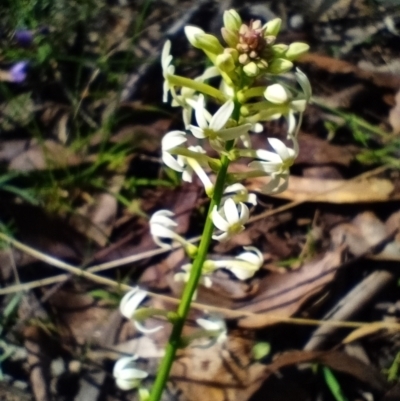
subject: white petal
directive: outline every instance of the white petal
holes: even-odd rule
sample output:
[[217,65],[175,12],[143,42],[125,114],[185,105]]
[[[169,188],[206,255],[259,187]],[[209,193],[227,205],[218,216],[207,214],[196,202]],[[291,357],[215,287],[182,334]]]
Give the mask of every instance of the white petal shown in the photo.
[[162,142],[162,149],[163,151],[167,151],[173,149],[186,142],[187,140],[186,133],[182,131],[172,131],[168,133],[163,137]]
[[297,80],[301,87],[305,95],[307,101],[311,98],[312,94],[312,89],[309,81],[306,75],[298,68],[296,68],[296,72],[295,73]]
[[172,212],[168,210],[164,209],[160,210],[159,210],[153,214],[149,221],[150,225],[153,224],[160,224],[169,227],[176,227],[177,223],[169,217],[172,217],[176,215]]
[[164,164],[173,170],[179,172],[183,172],[183,167],[179,161],[173,157],[170,153],[166,152],[162,152],[162,160]]
[[225,202],[223,208],[225,217],[227,222],[228,222],[229,226],[231,226],[237,223],[239,219],[239,214],[237,208],[237,206],[232,198],[228,198]]
[[284,143],[278,139],[276,138],[268,138],[268,141],[269,143],[284,162],[290,158],[290,155],[288,149]]
[[126,366],[128,366],[134,361],[138,359],[138,356],[136,355],[131,356],[133,357],[123,357],[118,360],[117,361],[114,366],[113,371],[113,375],[115,376],[119,374]]
[[129,380],[117,378],[116,381],[116,386],[122,390],[123,390],[127,391],[138,387],[140,383],[139,382],[137,379]]
[[297,99],[292,101],[291,100],[290,106],[294,111],[302,113],[305,111],[307,104],[306,100],[304,99]]
[[255,123],[255,125],[254,123],[250,129],[250,131],[256,133],[260,133],[264,130],[264,126],[263,125],[259,123]]
[[164,326],[159,326],[149,329],[148,329],[145,327],[139,322],[135,320],[134,323],[134,324],[138,331],[143,332],[141,333],[149,334],[154,333],[164,328],[162,327]]
[[201,280],[202,280],[202,284],[207,288],[213,287],[212,286],[212,282],[211,278],[207,276],[203,276]]
[[273,152],[262,149],[258,149],[257,151],[256,149],[256,158],[259,159],[266,161],[277,163],[282,163],[282,160],[280,156]]
[[253,206],[257,205],[257,198],[256,194],[252,193],[248,195],[248,200],[247,198],[246,203],[249,203],[253,205]]
[[212,238],[217,241],[222,242],[227,241],[230,237],[230,235],[226,231],[218,235],[213,235]]
[[264,97],[269,101],[272,103],[277,104],[282,104],[286,102],[290,99],[290,94],[282,85],[278,84],[274,84],[267,87],[264,93]]
[[228,222],[222,217],[218,211],[216,206],[215,205],[211,215],[212,220],[216,228],[220,229],[218,230],[226,231],[228,230],[229,226]]
[[206,136],[203,130],[203,129],[200,128],[192,125],[189,125],[188,128],[196,138],[201,139],[207,138],[206,137]]
[[196,323],[201,327],[206,330],[213,331],[215,331],[223,329],[220,322],[207,319],[199,318],[200,319],[196,319]]
[[244,203],[240,202],[239,204],[240,212],[240,216],[239,221],[243,224],[247,223],[247,222],[249,218],[249,210],[247,206]]
[[293,136],[295,132],[296,128],[296,120],[294,116],[293,112],[289,112],[288,116],[287,117],[287,122],[288,128],[287,128],[289,137],[290,136]]
[[163,238],[174,239],[176,236],[175,232],[161,225],[151,225],[150,227],[150,231],[153,236],[156,237]]
[[134,380],[143,379],[147,377],[148,373],[142,370],[131,367],[125,367],[124,369],[119,372],[117,377],[118,379],[127,381]]
[[243,268],[235,266],[228,269],[240,280],[246,280],[254,276],[255,272],[254,270],[248,269]]
[[276,190],[279,186],[280,181],[280,177],[278,176],[272,176],[270,182],[262,187],[261,190],[262,193],[267,194],[275,193]]
[[214,115],[211,120],[209,126],[209,128],[217,132],[221,130],[224,127],[231,116],[234,109],[234,103],[232,100],[228,100],[227,102],[222,105]]
[[199,95],[199,97],[195,107],[195,115],[198,126],[203,129],[207,129],[209,125],[207,119],[206,120],[205,110],[204,97],[203,95]]
[[207,80],[221,75],[219,70],[217,67],[213,66],[206,68],[206,69],[201,76],[198,77],[194,80],[202,81],[200,82]]
[[251,127],[251,124],[246,124],[235,127],[233,127],[225,129],[219,131],[218,136],[222,139],[226,141],[238,138],[242,135],[247,133]]
[[169,40],[167,40],[164,45],[162,51],[161,58],[162,62],[162,66],[163,70],[166,69],[169,64],[171,60],[170,59],[168,63],[168,59],[170,55],[171,45],[171,41]]
[[187,38],[190,43],[195,47],[196,47],[197,43],[196,35],[200,34],[204,34],[205,32],[201,29],[197,27],[193,26],[185,26],[184,31]]
[[125,294],[120,303],[120,311],[122,315],[128,319],[131,319],[138,307],[146,297],[147,295],[146,291],[142,290],[135,286],[132,290]]
[[248,164],[249,167],[255,170],[264,172],[267,174],[271,174],[279,172],[281,169],[282,164],[281,163],[269,162],[264,162],[254,161]]
[[246,191],[246,189],[243,184],[239,183],[236,183],[226,187],[224,191],[224,194],[234,193],[243,192],[241,191]]

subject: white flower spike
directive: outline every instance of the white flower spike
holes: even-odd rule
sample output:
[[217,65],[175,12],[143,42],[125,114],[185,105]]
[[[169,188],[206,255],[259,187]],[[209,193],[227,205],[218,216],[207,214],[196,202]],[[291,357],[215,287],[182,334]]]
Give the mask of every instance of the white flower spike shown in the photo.
[[213,239],[221,242],[229,239],[235,235],[242,232],[245,228],[244,226],[249,219],[249,209],[245,204],[241,202],[236,205],[232,198],[228,198],[224,203],[223,207],[219,211],[215,205],[211,215],[212,220],[217,229],[221,230],[223,232],[217,235],[213,235]]
[[148,373],[142,370],[136,368],[136,362],[135,362],[138,358],[136,355],[131,357],[123,357],[118,360],[114,366],[113,373],[114,378],[116,379],[116,383],[119,388],[123,390],[130,390],[136,388],[140,386],[142,380],[148,377]]
[[120,303],[120,311],[122,315],[128,319],[133,319],[133,322],[138,331],[142,332],[147,334],[156,332],[162,329],[164,326],[153,327],[155,328],[149,329],[145,328],[139,321],[135,319],[135,313],[140,305],[147,296],[147,291],[142,290],[138,287],[134,287],[132,290],[125,294]]
[[198,126],[189,125],[189,129],[197,139],[201,139],[208,138],[212,141],[219,140],[226,141],[235,139],[248,132],[252,125],[250,124],[245,124],[229,128],[225,128],[226,125],[231,116],[234,109],[234,102],[230,99],[222,105],[213,116],[205,109],[204,95],[200,95],[195,106],[195,115]]

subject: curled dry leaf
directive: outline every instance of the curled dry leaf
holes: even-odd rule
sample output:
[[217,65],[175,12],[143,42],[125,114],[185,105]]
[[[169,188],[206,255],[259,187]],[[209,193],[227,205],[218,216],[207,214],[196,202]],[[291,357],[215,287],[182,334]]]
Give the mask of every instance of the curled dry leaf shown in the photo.
[[249,301],[235,304],[237,308],[253,312],[260,315],[249,316],[239,320],[239,327],[257,329],[279,322],[279,317],[283,318],[289,317],[298,311],[304,303],[306,301],[319,292],[328,284],[332,281],[341,265],[344,249],[343,245],[332,252],[327,252],[324,257],[316,259],[307,263],[299,269],[283,274],[271,274],[260,281],[260,293]]
[[[289,186],[287,190],[275,196],[284,199],[301,202],[307,201],[324,202],[339,204],[347,203],[382,202],[399,198],[399,194],[392,195],[394,189],[394,185],[390,180],[377,178],[371,178],[357,181],[353,180],[338,180],[310,178],[291,176],[289,180]],[[258,191],[268,181],[263,177],[249,180],[248,190]]]
[[[365,212],[358,215],[349,223],[344,223],[334,227],[331,231],[332,242],[337,245],[341,244],[345,244],[353,255],[358,256],[362,255],[369,251],[368,257],[373,259],[382,260],[400,260],[400,239],[398,233],[400,228],[399,213],[397,212],[390,216],[386,224],[379,220],[378,217],[371,212]],[[372,249],[379,245],[378,249]]]
[[318,351],[291,351],[283,354],[277,357],[271,364],[266,366],[267,369],[271,374],[276,372],[285,367],[291,366],[302,363],[311,363],[309,362],[319,363],[329,367],[335,370],[349,375],[368,385],[372,389],[382,392],[388,388],[388,384],[382,374],[372,366],[368,365],[356,358],[348,355],[345,352],[335,351],[322,352]]
[[388,322],[374,322],[358,328],[353,331],[341,341],[343,344],[347,344],[357,340],[364,337],[374,334],[383,330],[387,330],[392,332],[400,330],[400,324],[395,324]]

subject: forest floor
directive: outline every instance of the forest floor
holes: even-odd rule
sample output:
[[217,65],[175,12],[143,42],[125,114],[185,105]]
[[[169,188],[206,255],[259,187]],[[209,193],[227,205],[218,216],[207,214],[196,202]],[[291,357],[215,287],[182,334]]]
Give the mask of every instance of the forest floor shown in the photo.
[[[118,302],[129,287],[137,285],[154,293],[147,304],[171,310],[175,307],[167,298],[178,298],[182,289],[172,278],[185,261],[182,248],[167,252],[156,247],[148,231],[148,218],[157,209],[169,209],[178,216],[180,233],[192,239],[199,235],[207,199],[200,183],[183,183],[160,163],[161,137],[171,129],[182,129],[180,110],[162,103],[161,48],[169,37],[176,65],[185,76],[197,76],[202,66],[199,52],[188,47],[182,28],[190,23],[218,35],[224,10],[235,7],[244,20],[282,18],[281,43],[300,41],[310,44],[310,52],[295,63],[310,79],[314,97],[305,113],[299,137],[300,154],[292,168],[288,190],[274,197],[260,194],[260,181],[246,180],[246,186],[260,198],[247,229],[231,241],[212,246],[212,258],[234,256],[243,246],[256,245],[263,253],[266,263],[254,278],[241,283],[227,271],[216,272],[211,288],[199,290],[197,303],[219,308],[228,321],[228,341],[205,348],[189,347],[180,351],[163,400],[198,401],[287,401],[400,401],[400,160],[400,5],[395,1],[351,0],[294,2],[139,0],[56,0],[7,0],[0,10],[0,214],[2,246],[0,252],[0,400],[70,401],[137,400],[137,393],[118,390],[111,375],[114,362],[122,355],[139,354],[141,366],[150,373],[144,384],[150,388],[168,336],[168,329],[147,336],[140,333],[119,314]],[[264,131],[253,138],[256,147],[265,149],[268,137],[285,138],[281,120],[266,123]],[[188,326],[201,312],[194,307]]]

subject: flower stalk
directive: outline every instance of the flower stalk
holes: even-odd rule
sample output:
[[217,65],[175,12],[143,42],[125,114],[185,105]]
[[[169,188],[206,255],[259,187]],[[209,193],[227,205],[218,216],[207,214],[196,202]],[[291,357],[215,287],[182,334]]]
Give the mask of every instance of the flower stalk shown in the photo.
[[187,316],[189,312],[192,299],[197,289],[202,273],[202,267],[206,259],[211,242],[214,229],[213,223],[211,217],[212,210],[219,205],[222,197],[228,168],[230,161],[226,156],[223,156],[221,162],[221,168],[217,176],[214,193],[210,203],[204,228],[201,241],[198,248],[197,256],[193,263],[189,280],[186,285],[177,311],[177,319],[175,323],[166,348],[164,357],[159,368],[156,379],[151,392],[149,401],[158,401],[160,398],[165,387],[177,351],[180,346],[182,332]]
[[[197,248],[175,231],[177,224],[173,219],[175,214],[168,210],[157,210],[150,219],[150,231],[156,244],[164,248],[171,249],[173,243],[179,242],[192,262],[181,265],[182,271],[175,274],[174,279],[185,283],[181,299],[176,312],[164,312],[150,308],[137,309],[146,296],[146,291],[135,289],[124,297],[121,304],[121,311],[140,331],[150,334],[164,327],[147,328],[142,324],[145,319],[155,316],[166,318],[166,324],[172,324],[172,330],[148,401],[159,401],[166,385],[178,349],[201,337],[211,338],[220,343],[227,339],[227,330],[225,322],[219,318],[199,319],[195,322],[202,328],[192,336],[182,338],[182,332],[193,300],[200,285],[212,286],[212,274],[218,269],[225,269],[238,280],[250,280],[263,265],[263,253],[254,246],[245,247],[245,251],[232,258],[220,260],[207,259],[211,241],[227,241],[244,230],[252,209],[257,203],[256,195],[250,193],[240,181],[253,177],[269,177],[261,191],[267,194],[282,192],[288,187],[289,169],[298,154],[297,135],[305,107],[311,96],[311,89],[307,77],[297,69],[296,77],[302,93],[298,93],[278,83],[277,76],[288,71],[293,65],[292,61],[308,49],[307,44],[295,43],[291,45],[275,44],[282,20],[276,19],[263,25],[260,20],[251,21],[246,25],[235,10],[225,11],[222,36],[227,46],[222,45],[217,38],[196,27],[190,26],[185,27],[185,33],[189,41],[194,47],[203,51],[213,65],[197,78],[191,79],[175,75],[175,68],[172,63],[171,43],[167,40],[162,52],[162,66],[164,81],[163,101],[172,96],[171,105],[183,107],[182,115],[185,131],[171,131],[162,139],[162,161],[169,168],[181,174],[182,181],[191,182],[196,176],[204,187],[205,192],[210,199],[200,243]],[[268,138],[268,145],[273,151],[253,148],[250,132],[261,133],[264,128],[261,122],[282,118],[286,121],[287,137],[292,143],[292,148],[277,138]],[[115,377],[124,388],[136,388],[145,391],[141,386],[141,380],[146,377],[134,367],[132,360],[119,364]],[[242,158],[251,159],[247,171],[239,173],[229,173],[229,166]],[[200,144],[207,141],[219,157],[210,157]],[[271,85],[259,86],[258,77],[269,79],[273,74]],[[217,77],[221,82],[218,88],[203,81]],[[196,146],[187,146],[189,134],[198,142]],[[216,103],[215,113],[211,114],[207,106],[210,101]],[[217,178],[210,177],[207,168],[212,170]]]

